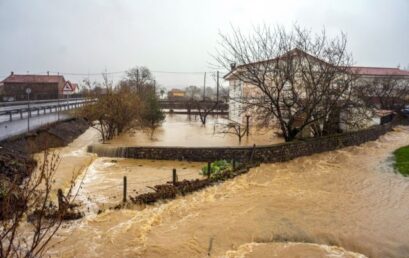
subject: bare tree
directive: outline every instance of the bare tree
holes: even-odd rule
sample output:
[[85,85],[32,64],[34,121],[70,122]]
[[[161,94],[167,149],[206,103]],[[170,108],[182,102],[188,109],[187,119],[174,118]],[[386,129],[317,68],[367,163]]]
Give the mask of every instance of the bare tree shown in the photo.
[[314,35],[309,31],[295,25],[292,30],[288,31],[281,27],[270,27],[266,25],[254,29],[252,35],[246,36],[239,29],[234,29],[231,35],[220,35],[221,39],[220,48],[215,59],[224,67],[231,70],[225,77],[244,91],[233,99],[241,104],[242,108],[241,112],[251,112],[259,125],[271,126],[273,124],[278,124],[286,141],[290,141],[299,136],[301,132],[308,131],[313,135],[320,135],[325,134],[324,128],[330,128],[326,124],[334,120],[339,120],[339,111],[356,110],[355,106],[359,101],[353,98],[353,82],[357,77],[350,69],[352,62],[351,54],[346,51],[347,39],[344,34],[334,38],[328,38],[324,30],[319,34]]
[[186,99],[187,98],[189,100],[200,100],[202,97],[202,89],[196,86],[192,85],[185,88]]
[[[47,245],[60,227],[64,218],[67,216],[68,209],[71,205],[72,197],[65,198],[65,208],[57,208],[52,202],[51,197],[54,174],[58,166],[60,160],[57,154],[49,154],[46,150],[42,162],[37,170],[20,183],[16,180],[1,180],[1,191],[0,202],[1,206],[0,231],[0,257],[40,257],[46,250]],[[29,225],[24,223],[27,217]]]
[[409,80],[397,75],[389,74],[391,75],[368,79],[360,80],[359,87],[359,92],[369,107],[370,106],[379,109],[393,110],[398,112],[408,103],[409,99]]
[[207,125],[206,124],[208,115],[212,114],[217,108],[219,104],[218,102],[213,101],[206,99],[208,100],[191,100],[190,106],[198,111],[200,120],[203,126]]
[[103,142],[110,140],[115,136],[134,128],[138,125],[141,113],[141,101],[138,93],[136,93],[131,87],[120,87],[114,88],[110,82],[106,79],[104,79],[105,94],[101,95],[96,95],[92,94],[88,97],[91,99],[97,99],[93,104],[86,105],[77,111],[77,115],[86,118],[90,125],[100,132]]
[[248,130],[247,126],[242,124],[235,121],[230,120],[229,123],[225,124],[217,124],[216,127],[219,127],[216,133],[223,134],[230,134],[236,136],[240,145],[241,142],[243,137],[247,135],[247,130]]
[[147,92],[149,93],[153,91],[155,86],[154,76],[153,76],[151,72],[147,67],[142,66],[140,67],[135,67],[128,70],[124,79],[121,80],[119,84],[120,87],[128,87],[134,90],[139,94],[142,94]]

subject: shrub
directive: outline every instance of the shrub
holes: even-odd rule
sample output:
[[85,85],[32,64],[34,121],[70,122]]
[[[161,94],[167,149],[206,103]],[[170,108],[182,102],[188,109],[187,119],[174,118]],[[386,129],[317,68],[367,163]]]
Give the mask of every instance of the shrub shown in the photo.
[[407,146],[398,149],[394,151],[395,160],[394,167],[400,173],[404,176],[409,176],[409,146]]
[[[212,162],[210,166],[210,179],[215,180],[219,180],[228,177],[232,174],[233,170],[232,164],[229,162],[225,160],[219,160]],[[206,176],[208,176],[208,167],[207,165],[202,168],[201,175]]]

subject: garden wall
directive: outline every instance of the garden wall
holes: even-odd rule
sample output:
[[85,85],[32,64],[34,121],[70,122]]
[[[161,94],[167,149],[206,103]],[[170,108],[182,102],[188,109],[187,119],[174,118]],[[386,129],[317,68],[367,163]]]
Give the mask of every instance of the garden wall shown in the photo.
[[233,157],[237,160],[245,161],[250,160],[264,162],[277,162],[290,160],[299,157],[327,151],[334,150],[348,146],[357,145],[376,139],[387,132],[392,128],[392,124],[385,124],[358,131],[339,134],[317,138],[313,138],[286,143],[270,145],[241,147],[157,147],[159,146],[146,147],[142,146],[138,147],[116,147],[100,144],[88,146],[88,151],[104,157],[116,157],[140,159],[169,160],[209,161],[224,159],[232,159]]

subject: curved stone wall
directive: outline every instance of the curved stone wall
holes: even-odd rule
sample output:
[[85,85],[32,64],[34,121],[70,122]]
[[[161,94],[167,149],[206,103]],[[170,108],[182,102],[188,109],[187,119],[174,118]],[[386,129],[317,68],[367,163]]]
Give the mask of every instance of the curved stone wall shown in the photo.
[[392,128],[392,124],[386,124],[372,127],[368,129],[317,138],[312,138],[279,144],[248,147],[180,147],[141,146],[129,147],[116,147],[100,144],[88,146],[88,151],[104,157],[116,157],[140,159],[169,160],[209,161],[224,159],[234,159],[244,161],[250,160],[264,162],[278,162],[290,160],[299,157],[327,151],[334,150],[348,146],[358,145],[368,141],[376,140],[380,136],[386,133]]

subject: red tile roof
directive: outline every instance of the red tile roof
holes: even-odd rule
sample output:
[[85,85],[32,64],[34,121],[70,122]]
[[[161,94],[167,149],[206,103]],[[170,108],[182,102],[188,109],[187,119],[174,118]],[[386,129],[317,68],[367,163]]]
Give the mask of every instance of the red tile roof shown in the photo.
[[78,84],[76,83],[71,83],[72,88],[74,92],[78,89]]
[[[374,67],[350,66],[351,72],[356,73],[361,75],[380,76],[386,76],[390,75],[397,76],[409,76],[409,70],[402,70],[398,68],[390,68]],[[262,61],[239,65],[234,69],[228,72],[223,78],[226,79],[232,74],[235,69],[249,65],[253,65],[258,64],[269,62],[276,60],[279,58],[285,58],[292,55],[302,54],[309,57],[321,62],[326,62],[302,50],[296,48],[291,50],[285,54],[279,57]]]
[[12,74],[2,81],[4,82],[2,83],[58,83],[62,81],[63,82],[65,81],[64,77],[60,75],[22,75]]
[[375,75],[382,76],[388,75],[405,76],[409,76],[409,71],[407,70],[402,70],[398,68],[391,68],[371,67],[363,67],[353,66],[355,67],[351,67],[352,72],[359,73],[357,74],[364,75],[370,75],[377,76]]

